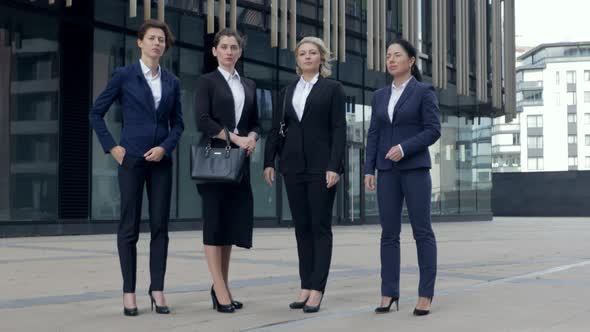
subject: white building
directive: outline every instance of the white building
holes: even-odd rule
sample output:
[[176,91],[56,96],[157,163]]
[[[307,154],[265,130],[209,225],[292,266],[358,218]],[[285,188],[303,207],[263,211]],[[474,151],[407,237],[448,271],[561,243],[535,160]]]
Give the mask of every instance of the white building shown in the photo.
[[494,119],[492,139],[493,167],[494,172],[513,172],[590,170],[590,42],[541,44],[518,57],[520,64],[516,69],[517,117],[510,123],[505,123],[503,117]]

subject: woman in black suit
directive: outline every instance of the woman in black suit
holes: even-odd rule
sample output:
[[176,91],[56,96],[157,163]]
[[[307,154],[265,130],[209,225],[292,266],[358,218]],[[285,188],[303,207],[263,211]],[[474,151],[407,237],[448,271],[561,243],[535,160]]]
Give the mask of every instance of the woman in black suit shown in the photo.
[[[215,35],[212,51],[218,62],[218,68],[212,72],[201,76],[197,83],[197,92],[196,111],[197,127],[203,134],[202,145],[211,138],[213,147],[225,147],[226,138],[224,128],[228,128],[231,144],[246,150],[250,156],[254,151],[260,130],[258,118],[255,83],[251,80],[241,77],[236,70],[235,66],[242,53],[242,38],[237,32],[225,28]],[[228,274],[232,245],[250,249],[252,246],[253,210],[253,199],[250,181],[248,159],[244,166],[244,175],[240,184],[226,184],[220,183],[196,184],[202,199],[203,233],[204,250],[213,282],[211,293],[214,309],[220,312],[231,313],[243,306],[241,302],[233,300],[228,284]]]
[[[289,204],[295,225],[301,283],[301,288],[297,300],[289,305],[293,309],[302,309],[306,313],[319,311],[328,276],[332,250],[332,234],[331,230],[332,210],[339,175],[342,171],[346,137],[345,98],[343,87],[339,82],[324,78],[331,74],[328,51],[321,39],[314,37],[305,37],[298,44],[295,51],[297,66],[297,72],[301,77],[285,88],[281,102],[285,107],[274,114],[273,125],[265,150],[265,180],[272,186],[275,176],[275,156],[279,154],[279,169],[284,177]],[[280,130],[283,111],[286,128],[286,136],[281,143]]]

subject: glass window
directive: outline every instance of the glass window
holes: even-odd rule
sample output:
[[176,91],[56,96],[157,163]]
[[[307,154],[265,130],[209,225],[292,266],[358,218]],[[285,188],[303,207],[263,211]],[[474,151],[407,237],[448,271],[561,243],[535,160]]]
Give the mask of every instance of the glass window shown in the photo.
[[585,144],[586,146],[590,146],[590,135],[585,135]]
[[543,92],[542,90],[539,90],[535,91],[523,91],[523,98],[522,96],[523,101],[528,102],[542,102],[543,100]]
[[576,105],[577,103],[577,97],[576,92],[568,92],[567,95],[567,105]]
[[578,158],[576,157],[568,157],[568,166],[577,166],[578,164]]
[[556,85],[559,85],[560,83],[560,75],[559,71],[556,71],[555,73],[555,77]]
[[577,135],[568,135],[568,144],[577,144]]
[[590,156],[586,156],[585,159],[585,168],[590,168]]
[[459,117],[454,114],[457,109],[445,105],[441,103],[440,108],[443,115],[442,126],[442,135],[440,139],[440,150],[439,154],[440,164],[440,173],[439,177],[440,189],[441,213],[446,214],[459,213],[459,190],[458,186],[459,182],[458,148],[459,128]]
[[585,113],[584,116],[584,121],[585,119],[584,123],[587,125],[590,125],[590,113]]
[[178,189],[178,217],[182,219],[195,219],[201,217],[201,200],[195,185],[190,179],[190,145],[199,142],[201,134],[196,127],[195,108],[197,79],[202,74],[204,53],[200,51],[184,49],[180,48],[180,61],[178,77],[180,81],[181,95],[181,100],[183,111],[183,117],[185,128],[182,136],[177,148],[178,158],[178,170],[179,174]]
[[585,91],[584,94],[584,103],[590,103],[590,91]]
[[576,72],[574,71],[567,71],[566,74],[566,79],[568,84],[576,84]]
[[[60,49],[58,29],[59,24],[53,17],[37,15],[16,10],[10,7],[0,6],[0,23],[2,34],[0,34],[0,140],[1,144],[0,149],[0,221],[9,220],[53,220],[57,217],[58,187],[59,109],[61,95],[60,86]],[[13,36],[11,44],[3,36]]]
[[528,138],[527,145],[529,149],[542,149],[543,147],[543,136],[528,136]]
[[542,115],[529,115],[531,116],[527,116],[527,127],[530,128],[542,128],[543,126]]
[[520,133],[513,133],[513,140],[512,145],[520,145]]
[[590,82],[590,70],[585,70],[584,73],[584,81],[589,82]]
[[528,165],[527,165],[529,170],[543,170],[543,158],[528,158]]
[[577,115],[575,114],[568,114],[567,120],[568,118],[568,123],[576,123],[577,121]]

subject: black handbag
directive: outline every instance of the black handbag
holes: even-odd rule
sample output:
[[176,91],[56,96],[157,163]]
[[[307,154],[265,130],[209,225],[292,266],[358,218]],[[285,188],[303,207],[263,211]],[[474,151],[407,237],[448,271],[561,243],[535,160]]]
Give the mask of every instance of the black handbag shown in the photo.
[[226,146],[223,148],[212,148],[212,139],[210,137],[206,146],[198,145],[191,145],[191,178],[198,183],[239,183],[242,179],[244,166],[247,156],[247,151],[240,148],[232,148],[230,142],[228,129],[224,127],[226,138]]

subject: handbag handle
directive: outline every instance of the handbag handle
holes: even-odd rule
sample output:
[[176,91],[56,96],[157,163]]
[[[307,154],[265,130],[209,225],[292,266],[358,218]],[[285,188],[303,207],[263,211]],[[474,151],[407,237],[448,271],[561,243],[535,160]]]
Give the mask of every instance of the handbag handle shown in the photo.
[[285,118],[286,99],[287,95],[287,88],[285,88],[285,92],[284,93],[281,114],[281,118],[279,131],[279,135],[284,138],[286,137]]
[[[224,125],[223,129],[226,137],[225,157],[229,159],[231,149],[231,145],[229,131]],[[210,137],[206,148],[205,151],[205,157],[209,157],[210,152],[212,148],[212,137]]]

